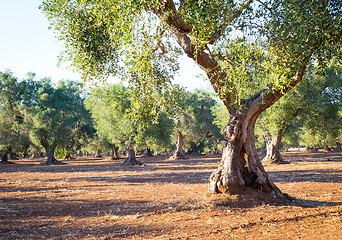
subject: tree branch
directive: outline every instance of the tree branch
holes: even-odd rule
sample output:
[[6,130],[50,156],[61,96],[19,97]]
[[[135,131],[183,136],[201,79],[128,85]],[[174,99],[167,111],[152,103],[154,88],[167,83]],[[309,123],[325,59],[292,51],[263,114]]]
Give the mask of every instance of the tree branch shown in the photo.
[[254,1],[252,0],[246,0],[238,6],[233,12],[231,16],[229,17],[224,25],[222,24],[219,30],[215,31],[212,36],[209,42],[209,44],[212,44],[216,42],[223,34],[226,28],[237,18],[242,14],[243,10],[244,10]]

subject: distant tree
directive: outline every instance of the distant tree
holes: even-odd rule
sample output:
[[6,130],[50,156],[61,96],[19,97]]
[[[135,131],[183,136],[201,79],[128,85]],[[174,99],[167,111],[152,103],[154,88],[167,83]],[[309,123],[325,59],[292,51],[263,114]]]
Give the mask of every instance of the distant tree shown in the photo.
[[263,136],[266,144],[266,155],[262,161],[272,163],[278,164],[282,164],[287,163],[281,156],[280,152],[281,142],[284,130],[287,125],[299,114],[303,114],[307,112],[307,106],[304,99],[294,90],[287,94],[268,109],[260,116],[259,122],[263,132]]
[[168,118],[167,114],[162,112],[158,114],[156,122],[148,124],[148,125],[144,130],[139,133],[136,139],[137,145],[141,147],[146,149],[146,156],[153,156],[152,151],[159,153],[164,153],[168,151],[171,147],[171,136],[173,129],[173,121]]
[[30,102],[26,102],[25,109],[25,120],[30,129],[30,133],[31,139],[41,145],[45,150],[47,158],[46,164],[62,164],[55,157],[55,151],[58,146],[66,146],[72,142],[75,137],[74,134],[75,128],[79,127],[78,123],[81,123],[82,116],[79,111],[79,108],[82,104],[82,99],[79,91],[75,91],[76,84],[69,82],[60,82],[56,88],[49,79],[43,79],[32,83],[35,84],[36,92],[33,94]]
[[202,153],[204,149],[209,149],[217,147],[217,142],[223,140],[222,135],[219,128],[214,123],[214,116],[211,109],[215,106],[216,102],[210,93],[203,90],[195,90],[191,95],[189,103],[192,109],[193,114],[193,118],[190,129],[191,131],[190,135],[187,140],[191,152],[196,155]]
[[162,104],[162,110],[172,122],[173,132],[172,134],[176,140],[176,150],[171,158],[176,159],[186,159],[184,148],[184,140],[187,135],[191,133],[191,129],[194,120],[193,111],[191,104],[191,94],[179,86],[175,85],[164,89],[163,90],[160,96]]
[[2,162],[8,162],[8,158],[9,159],[13,158],[14,153],[19,153],[23,154],[27,153],[30,143],[29,137],[27,132],[23,125],[23,121],[24,117],[21,111],[22,92],[22,88],[21,84],[16,77],[14,77],[12,73],[8,71],[6,72],[0,72],[0,139],[0,146],[2,146],[3,152]]
[[311,71],[307,77],[318,84],[310,85],[311,89],[307,93],[307,98],[311,100],[310,105],[310,111],[305,115],[301,116],[300,120],[303,121],[303,129],[301,137],[302,139],[302,143],[309,147],[323,147],[327,149],[335,147],[341,133],[341,124],[342,118],[341,114],[342,100],[342,69],[335,65],[327,68],[326,67],[324,76],[317,74],[317,71]]
[[73,123],[64,126],[69,128],[66,131],[69,135],[66,140],[62,145],[58,145],[59,148],[63,148],[65,154],[64,159],[71,159],[71,151],[75,152],[81,148],[81,144],[85,144],[88,140],[95,133],[95,129],[92,122],[90,112],[85,108],[84,101],[84,94],[82,88],[82,84],[77,82],[69,81],[60,81],[55,88],[63,90],[63,94],[67,95],[69,97],[66,100],[72,109],[68,110],[73,113],[72,119]]
[[99,137],[110,142],[115,150],[119,146],[126,146],[128,155],[126,162],[133,165],[142,164],[142,163],[136,160],[134,148],[133,149],[134,139],[138,133],[138,125],[135,125],[129,114],[132,105],[130,101],[130,97],[125,87],[119,83],[105,87],[94,89],[86,100],[86,106],[90,111],[94,120],[97,133]]

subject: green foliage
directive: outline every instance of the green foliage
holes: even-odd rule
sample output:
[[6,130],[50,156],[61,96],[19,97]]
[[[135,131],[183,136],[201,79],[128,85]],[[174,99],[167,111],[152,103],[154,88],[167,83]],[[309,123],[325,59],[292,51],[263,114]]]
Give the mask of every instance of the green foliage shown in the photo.
[[203,150],[211,150],[217,147],[218,142],[223,141],[222,136],[218,127],[214,123],[214,116],[212,112],[212,109],[216,103],[215,99],[211,95],[211,94],[202,90],[196,90],[191,94],[191,98],[189,103],[192,109],[192,114],[193,118],[191,126],[191,132],[186,140],[189,145],[190,151],[197,151],[200,153],[205,151]]
[[274,76],[275,72],[274,66],[271,58],[265,51],[265,44],[260,41],[250,43],[243,37],[241,38],[237,38],[233,40],[228,40],[223,42],[214,49],[214,54],[225,72],[227,72],[229,84],[222,82],[228,80],[223,80],[219,83],[227,85],[225,91],[231,92],[236,91],[236,105],[242,104],[242,100],[248,98],[249,96],[266,87],[266,86]]
[[314,146],[334,146],[338,139],[341,133],[341,128],[340,124],[342,119],[340,114],[342,98],[342,71],[340,67],[332,66],[325,69],[326,73],[324,77],[317,75],[317,71],[311,71],[307,77],[313,81],[318,80],[320,83],[313,86],[317,86],[308,93],[308,98],[311,98],[310,110],[307,115],[301,118],[304,126],[303,129],[302,142],[307,146],[313,147]]
[[340,135],[341,130],[340,126],[341,117],[339,114],[341,107],[341,69],[333,65],[325,69],[326,73],[323,77],[320,73],[322,71],[317,67],[311,66],[308,71],[302,82],[297,85],[296,88],[286,95],[266,111],[262,115],[260,120],[265,124],[270,134],[274,137],[280,129],[285,129],[284,136],[285,145],[298,147],[300,145],[310,147],[317,146],[323,146],[326,144],[330,146],[334,145]]
[[6,72],[0,72],[0,135],[0,145],[7,146],[11,146],[13,152],[19,154],[23,154],[27,153],[28,148],[30,144],[28,134],[25,128],[23,123],[24,117],[20,108],[20,104],[22,100],[22,92],[23,90],[22,83],[18,81],[16,77],[14,77],[12,73],[8,71]]
[[[29,88],[30,92],[26,94],[28,95],[32,94],[30,101],[23,101],[23,109],[25,117],[26,126],[29,130],[32,141],[43,146],[47,151],[54,152],[56,147],[66,148],[77,147],[76,143],[81,137],[84,132],[84,128],[89,127],[89,117],[83,106],[83,99],[81,96],[81,87],[79,84],[69,81],[60,81],[58,85],[54,87],[49,79],[45,79],[38,81],[31,81],[25,82],[25,85],[32,84],[34,85]],[[35,89],[35,91],[30,90]]]
[[[158,23],[157,17],[143,10],[147,5],[152,6],[152,1],[128,1],[124,0],[116,1],[67,1],[54,0],[50,1],[43,1],[41,8],[46,14],[58,34],[59,39],[65,42],[66,49],[64,57],[73,61],[74,67],[82,71],[84,78],[89,79],[93,79],[104,78],[109,75],[119,75],[138,85],[143,86],[139,81],[148,81],[150,84],[155,83],[155,76],[159,74],[165,75],[163,81],[167,82],[172,75],[172,73],[177,67],[177,63],[174,58],[178,51],[170,41],[165,42],[161,44],[161,39],[165,40],[168,38],[163,25]],[[159,77],[157,81],[162,81]],[[162,63],[170,63],[166,65]]]
[[129,95],[126,88],[123,85],[117,84],[113,85],[109,85],[105,87],[93,89],[92,91],[86,100],[86,106],[91,113],[94,120],[95,127],[98,135],[100,139],[104,139],[113,144],[119,145],[120,144],[122,145],[129,140],[129,139],[137,130],[128,116],[131,106],[129,99]]
[[[341,13],[342,5],[341,1],[284,0],[280,1],[268,0],[250,4],[254,1],[200,1],[196,0],[168,1],[121,0],[117,1],[90,1],[44,0],[41,7],[46,14],[59,37],[65,43],[66,49],[65,57],[73,61],[76,68],[82,71],[85,78],[94,79],[114,75],[127,79],[136,90],[146,96],[163,83],[168,82],[178,68],[176,59],[180,53],[171,36],[175,34],[172,29],[175,21],[189,35],[195,57],[206,49],[226,49],[228,54],[224,54],[228,62],[228,66],[223,62],[224,69],[230,73],[228,78],[218,83],[221,99],[227,92],[238,95],[231,104],[238,106],[244,99],[271,84],[274,91],[290,86],[297,71],[310,60],[316,60],[323,66],[326,61],[341,54]],[[235,42],[231,40],[237,35],[245,36]],[[258,37],[263,44],[257,43]]]

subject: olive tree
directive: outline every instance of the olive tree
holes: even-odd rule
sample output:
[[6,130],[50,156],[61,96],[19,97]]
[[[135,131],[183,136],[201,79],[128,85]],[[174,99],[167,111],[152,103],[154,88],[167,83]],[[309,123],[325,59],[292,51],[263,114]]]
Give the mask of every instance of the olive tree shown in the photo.
[[5,72],[0,72],[0,141],[0,146],[2,149],[2,163],[9,163],[8,159],[13,158],[13,153],[19,153],[23,154],[27,153],[30,143],[28,132],[23,123],[24,118],[21,107],[21,103],[25,97],[23,93],[25,86],[24,82],[20,81],[15,77],[14,77],[12,72],[7,71]]
[[[254,139],[255,122],[263,111],[272,105],[302,80],[307,66],[313,60],[323,66],[329,58],[341,56],[341,31],[342,1],[300,0],[267,0],[255,1],[251,0],[225,1],[214,0],[210,1],[184,0],[122,0],[116,1],[90,0],[44,0],[41,7],[54,26],[59,38],[64,41],[66,48],[66,58],[72,60],[75,67],[83,73],[84,77],[94,79],[111,75],[131,75],[130,84],[140,86],[156,86],[162,81],[167,82],[167,76],[171,76],[176,69],[175,59],[180,49],[204,70],[217,95],[223,102],[229,113],[224,135],[226,141],[221,163],[216,171],[210,177],[209,191],[213,193],[239,193],[249,186],[255,186],[276,196],[282,196],[281,192],[266,173],[257,154]],[[241,42],[252,54],[233,55],[228,51]],[[244,91],[245,86],[249,86],[253,91]],[[260,46],[254,45],[259,38]],[[243,47],[236,50],[245,51]],[[240,41],[233,41],[238,37]],[[154,77],[161,75],[165,77]]]
[[68,146],[75,141],[76,132],[81,128],[83,115],[80,110],[83,106],[83,99],[80,95],[79,87],[77,83],[67,82],[62,81],[56,86],[53,85],[50,79],[42,79],[39,81],[30,81],[29,83],[35,85],[30,88],[35,90],[30,92],[30,101],[24,101],[23,106],[26,126],[29,130],[31,140],[36,143],[41,145],[45,150],[47,158],[46,164],[60,164],[62,163],[55,158],[55,152],[58,147],[64,147]]

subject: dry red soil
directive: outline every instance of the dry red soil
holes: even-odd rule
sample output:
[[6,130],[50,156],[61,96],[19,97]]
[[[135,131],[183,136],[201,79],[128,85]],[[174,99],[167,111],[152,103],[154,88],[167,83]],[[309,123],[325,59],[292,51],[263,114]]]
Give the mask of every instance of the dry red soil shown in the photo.
[[140,158],[145,164],[144,166],[127,166],[118,161],[96,158],[82,158],[66,161],[67,165],[50,166],[38,165],[45,159],[35,160],[21,159],[10,165],[0,165],[0,239],[311,239],[342,239],[342,153],[284,153],[284,157],[290,164],[265,166],[271,177],[280,189],[291,196],[292,200],[269,199],[262,193],[254,190],[243,196],[212,196],[207,194],[208,177],[217,166],[220,159],[219,155],[211,156],[191,157],[186,160],[170,160],[164,157]]

